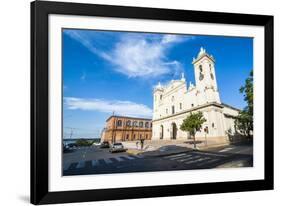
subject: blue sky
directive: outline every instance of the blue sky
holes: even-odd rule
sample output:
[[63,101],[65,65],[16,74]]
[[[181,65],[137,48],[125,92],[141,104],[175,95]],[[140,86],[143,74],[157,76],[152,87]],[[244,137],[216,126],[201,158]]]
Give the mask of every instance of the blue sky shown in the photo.
[[215,65],[217,81],[220,93],[221,101],[228,104],[241,109],[246,105],[239,90],[253,67],[253,38],[193,35],[181,35],[102,31],[88,30],[79,30],[63,29],[63,92],[64,102],[63,107],[64,137],[69,137],[71,132],[73,137],[97,137],[105,124],[105,120],[114,112],[119,115],[146,117],[152,117],[152,95],[153,87],[159,82],[166,83],[171,80],[180,78],[181,72],[185,74],[187,82],[195,82],[192,60],[198,54],[200,47],[204,47],[209,54],[213,55],[216,61]]

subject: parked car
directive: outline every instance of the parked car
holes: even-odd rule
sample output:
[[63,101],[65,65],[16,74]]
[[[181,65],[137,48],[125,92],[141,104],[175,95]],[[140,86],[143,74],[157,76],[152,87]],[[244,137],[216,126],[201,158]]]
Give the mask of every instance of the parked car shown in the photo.
[[77,147],[77,144],[75,143],[70,143],[66,145],[71,149],[73,149]]
[[98,146],[102,145],[101,144],[100,142],[95,142],[91,145]]
[[100,148],[109,148],[110,146],[109,142],[107,141],[105,141],[101,143]]
[[68,145],[66,144],[64,144],[63,147],[63,152],[65,153],[69,151],[70,149]]
[[114,143],[110,145],[110,149],[109,150],[111,153],[116,152],[122,152],[126,151],[126,150],[123,145],[122,143]]

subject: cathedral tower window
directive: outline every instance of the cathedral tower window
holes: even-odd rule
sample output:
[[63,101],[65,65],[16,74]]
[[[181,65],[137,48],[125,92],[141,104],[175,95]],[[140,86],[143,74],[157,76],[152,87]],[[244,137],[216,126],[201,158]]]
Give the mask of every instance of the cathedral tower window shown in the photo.
[[172,114],[176,113],[175,112],[175,108],[176,107],[172,106]]

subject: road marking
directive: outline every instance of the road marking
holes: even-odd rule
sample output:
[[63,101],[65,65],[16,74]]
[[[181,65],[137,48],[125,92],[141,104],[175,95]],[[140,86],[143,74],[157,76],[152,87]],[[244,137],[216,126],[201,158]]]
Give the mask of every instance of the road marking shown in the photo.
[[113,163],[112,160],[108,159],[104,159],[104,160],[106,164],[110,164]]
[[183,159],[179,159],[176,161],[180,162],[183,162],[187,160],[187,158],[191,158],[192,156],[193,155],[189,155],[185,156]]
[[191,156],[191,157],[183,159],[184,160],[180,162],[184,162],[184,163],[192,160],[193,161],[196,159],[203,158],[200,156]]
[[170,155],[163,158],[171,158],[187,155],[185,154],[186,153],[182,154]]
[[185,154],[184,155],[172,158],[169,159],[171,160],[175,160],[184,158],[189,157],[192,155]]
[[63,170],[68,170],[71,164],[72,163],[68,163],[63,165]]
[[209,160],[209,161],[198,164],[197,166],[202,166],[206,164],[214,163],[215,162],[220,160],[216,158],[215,159]]
[[226,148],[219,151],[220,152],[225,152],[229,151],[233,149],[231,146],[230,148]]
[[197,151],[192,153],[195,154],[200,154],[208,156],[216,156],[221,157],[225,157],[228,155],[218,154],[212,153],[208,153]]
[[76,168],[79,169],[86,167],[85,166],[85,161],[81,161],[77,164]]
[[144,158],[144,156],[142,155],[138,155],[140,154],[133,156],[139,159]]
[[116,159],[120,162],[125,160],[119,157],[115,157],[115,159]]
[[92,160],[92,167],[94,167],[98,165],[99,164],[97,160]]
[[131,160],[135,159],[135,157],[133,156],[127,156],[125,157]]
[[198,161],[202,161],[203,158],[201,157],[197,158],[199,157],[195,158],[194,156],[194,158],[188,161],[183,162],[186,164],[190,164],[194,163]]

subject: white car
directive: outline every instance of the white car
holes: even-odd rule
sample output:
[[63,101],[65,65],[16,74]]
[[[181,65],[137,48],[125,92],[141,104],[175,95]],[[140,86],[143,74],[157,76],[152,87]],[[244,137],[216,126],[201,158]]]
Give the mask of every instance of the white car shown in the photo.
[[110,149],[109,150],[111,153],[116,152],[122,152],[126,151],[126,150],[123,145],[122,143],[114,143],[110,145]]

